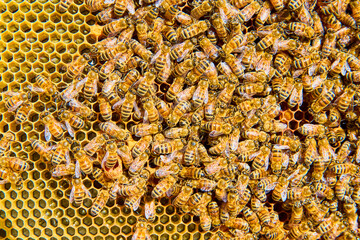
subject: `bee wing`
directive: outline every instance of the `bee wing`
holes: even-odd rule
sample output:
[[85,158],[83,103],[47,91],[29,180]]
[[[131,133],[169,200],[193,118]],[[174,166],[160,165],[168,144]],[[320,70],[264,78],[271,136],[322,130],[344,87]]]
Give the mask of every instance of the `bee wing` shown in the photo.
[[317,64],[313,64],[308,68],[308,72],[309,76],[313,76],[315,73],[317,66]]
[[140,205],[141,199],[141,197],[139,197],[139,198],[133,205],[133,211],[137,211]]
[[71,204],[74,200],[75,186],[73,186],[71,191],[70,194],[70,200],[69,198]]
[[155,6],[158,7],[159,7],[164,0],[158,0],[155,2]]
[[215,137],[219,136],[223,134],[221,131],[219,131],[213,130],[215,131],[211,131],[209,134],[210,137]]
[[83,191],[84,189],[85,194],[89,196],[89,198],[91,198],[91,194],[87,188],[83,185],[82,186]]
[[117,102],[112,106],[112,110],[113,109],[119,108],[124,102],[125,100],[125,96],[124,98]]
[[9,112],[13,112],[14,111],[22,105],[24,101],[18,101],[15,105],[7,110]]
[[47,125],[45,125],[44,131],[44,135],[45,139],[47,142],[50,141],[51,137],[51,134]]
[[281,191],[281,198],[283,202],[285,202],[287,198],[287,196],[288,188],[286,187],[282,189],[284,190]]
[[65,125],[66,129],[71,137],[74,137],[74,131],[72,127],[68,121],[64,121],[65,123]]
[[156,52],[156,53],[151,59],[150,64],[154,64],[156,60],[161,54],[162,53],[161,48],[160,50]]
[[347,72],[351,72],[351,69],[347,61],[345,61],[345,63],[341,71],[341,73],[344,77],[346,73]]
[[[127,9],[131,15],[135,14],[135,5],[133,0],[127,0],[127,4],[126,5]],[[141,3],[140,5],[142,5]]]
[[79,161],[76,161],[75,170],[75,177],[79,178],[81,175],[81,170],[80,166]]
[[154,201],[150,201],[150,202],[145,203],[145,211],[144,209],[146,219],[152,218],[151,217],[154,213],[155,206],[155,202]]
[[34,86],[30,86],[29,84],[28,88],[32,91],[37,93],[41,93],[45,92],[45,90],[39,87]]
[[334,68],[338,65],[341,60],[341,59],[339,56],[332,64],[330,68],[330,69],[334,70]]
[[69,165],[71,160],[70,161],[70,156],[69,151],[67,148],[65,151],[64,157],[65,155],[66,164]]
[[102,168],[104,168],[106,161],[107,160],[109,155],[109,151],[108,150],[105,154],[103,159],[101,163]]

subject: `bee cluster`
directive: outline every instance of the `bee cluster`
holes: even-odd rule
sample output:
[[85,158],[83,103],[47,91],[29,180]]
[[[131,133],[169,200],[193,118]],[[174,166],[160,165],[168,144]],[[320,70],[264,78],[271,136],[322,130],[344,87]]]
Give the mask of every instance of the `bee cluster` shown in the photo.
[[[96,15],[97,24],[91,27],[91,34],[98,40],[89,51],[68,64],[66,78],[73,82],[64,89],[57,89],[50,79],[43,75],[36,76],[35,83],[19,93],[7,92],[6,106],[9,111],[16,111],[16,122],[23,123],[31,106],[28,102],[30,92],[47,95],[59,103],[55,113],[44,112],[41,121],[45,124],[44,140],[54,140],[58,143],[51,146],[40,140],[31,140],[33,149],[53,164],[52,177],[68,177],[73,182],[69,200],[80,206],[86,195],[92,196],[82,182],[82,175],[92,176],[102,187],[90,210],[92,216],[98,215],[109,200],[125,199],[124,204],[135,211],[143,204],[145,218],[138,221],[133,239],[145,239],[149,236],[146,225],[155,221],[155,207],[158,198],[171,197],[173,205],[182,211],[199,217],[199,225],[204,232],[214,231],[212,239],[321,239],[355,239],[359,237],[357,207],[360,202],[360,181],[359,174],[360,152],[358,134],[360,122],[357,104],[360,99],[357,83],[360,82],[359,39],[357,24],[360,19],[360,1],[332,1],[278,0],[266,1],[236,0],[191,1],[183,0],[145,0],[139,3],[132,0],[86,0],[87,7]],[[20,184],[19,172],[27,170],[30,166],[20,158],[4,157],[0,159],[0,183],[10,182]],[[294,128],[288,125],[287,110],[300,109],[307,113],[307,118]],[[88,143],[78,141],[75,136],[91,123],[97,131],[96,136]],[[11,133],[6,133],[0,142],[0,152],[5,153],[14,137]],[[274,205],[279,205],[288,214],[290,219],[282,219]],[[72,1],[62,1],[57,8],[65,13]]]

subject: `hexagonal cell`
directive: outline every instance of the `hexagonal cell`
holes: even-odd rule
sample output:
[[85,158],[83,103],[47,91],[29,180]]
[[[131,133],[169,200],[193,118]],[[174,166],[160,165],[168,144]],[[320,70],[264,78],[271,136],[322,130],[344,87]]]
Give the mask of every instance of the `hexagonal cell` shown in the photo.
[[25,61],[25,54],[21,52],[16,53],[14,55],[14,59],[17,63],[21,63]]
[[50,20],[55,23],[59,23],[61,20],[61,15],[55,12],[52,14],[51,13]]
[[32,50],[36,53],[38,53],[42,52],[43,48],[43,45],[42,44],[37,42],[38,43],[34,43],[32,46]]
[[80,14],[76,14],[74,17],[74,20],[75,24],[79,25],[83,24],[84,20],[84,16]]
[[90,51],[90,46],[87,44],[82,44],[79,48],[79,50],[80,54],[89,53]]
[[39,18],[40,22],[45,23],[49,21],[49,15],[45,13],[40,13],[38,16],[38,20]]
[[33,43],[37,41],[37,37],[36,33],[32,32],[30,32],[26,34],[26,38],[29,43]]
[[85,24],[80,27],[80,32],[85,35],[89,34],[90,32],[90,27]]
[[19,30],[19,23],[14,22],[10,22],[12,23],[9,23],[7,27],[10,32],[15,33]]
[[32,9],[35,13],[40,13],[43,9],[43,5],[37,2],[35,2],[34,5],[33,3],[31,7]]
[[57,32],[59,32],[61,34],[65,33],[67,30],[67,26],[66,25],[62,23],[58,23],[57,25],[56,23],[56,28]]
[[35,62],[33,66],[34,72],[37,73],[41,73],[43,70],[44,69],[43,64],[42,64],[39,62]]
[[15,41],[19,42],[20,43],[24,41],[25,39],[25,34],[21,32],[16,33],[14,35]]
[[46,3],[44,6],[44,10],[45,12],[50,14],[50,13],[54,12],[55,8],[53,4],[49,3]]
[[42,63],[47,63],[49,60],[49,55],[43,52],[41,52],[38,56],[39,61]]
[[71,54],[75,54],[77,51],[77,45],[73,43],[72,43],[68,45],[67,46],[67,52]]
[[72,33],[73,34],[77,34],[75,33],[79,32],[79,26],[75,24],[70,24],[68,27],[68,31]]
[[59,54],[58,53],[54,53],[50,55],[50,61],[55,64],[58,64],[60,62],[60,58],[61,59]]
[[25,81],[26,79],[25,74],[21,72],[17,73],[15,75],[15,81],[21,83]]
[[56,32],[54,32],[50,34],[50,41],[53,43],[58,43],[59,42],[61,38],[59,34]]
[[72,60],[72,56],[70,54],[66,53],[61,56],[62,58],[62,62],[66,64],[70,63]]
[[0,34],[6,31],[7,29],[7,24],[3,23],[5,22],[0,21]]
[[13,73],[15,73],[19,71],[20,70],[20,66],[19,64],[15,62],[11,62],[10,64],[9,62],[8,68],[9,66],[9,70]]
[[8,69],[7,64],[3,62],[0,62],[0,74],[1,74],[7,71]]
[[19,51],[19,45],[16,43],[14,42],[12,42],[8,44],[8,49],[13,53],[15,53]]
[[26,59],[27,61],[32,63],[36,61],[37,59],[37,54],[36,54],[32,52],[26,54]]
[[15,2],[11,2],[7,4],[7,10],[12,13],[14,13],[18,11],[18,4],[15,3]]
[[84,36],[80,33],[78,33],[74,35],[74,42],[77,44],[82,44],[84,41]]
[[88,8],[84,5],[82,5],[82,7],[81,5],[79,9],[81,14],[86,16],[87,15],[90,13]]
[[18,23],[20,23],[24,21],[25,17],[26,16],[22,13],[20,12],[18,12],[14,14],[14,20]]
[[64,13],[66,14],[62,15],[62,22],[66,24],[68,24],[72,23],[74,19],[73,20],[73,16],[68,13]]
[[51,33],[54,32],[55,28],[55,25],[52,23],[48,23],[50,22],[46,23],[45,23],[44,27],[45,25],[45,30],[47,33]]
[[23,62],[20,66],[21,71],[25,73],[27,73],[31,71],[31,68],[32,70],[31,64],[30,64],[26,62],[24,64]]
[[31,23],[33,23],[37,21],[37,17],[35,13],[31,12],[26,15],[26,20]]
[[27,22],[24,22],[20,24],[20,28],[22,32],[27,33],[31,30],[31,24]]
[[25,13],[29,12],[30,10],[30,4],[29,3],[25,1],[26,2],[21,3],[20,6],[20,10]]
[[45,64],[45,68],[47,72],[51,73],[55,72],[56,68],[54,64],[50,63],[46,63],[48,64]]
[[39,33],[43,31],[44,29],[43,23],[37,22],[36,22],[32,24],[32,30],[37,33]]
[[7,43],[11,42],[13,40],[13,36],[12,34],[8,32],[5,32],[1,34],[1,40]]

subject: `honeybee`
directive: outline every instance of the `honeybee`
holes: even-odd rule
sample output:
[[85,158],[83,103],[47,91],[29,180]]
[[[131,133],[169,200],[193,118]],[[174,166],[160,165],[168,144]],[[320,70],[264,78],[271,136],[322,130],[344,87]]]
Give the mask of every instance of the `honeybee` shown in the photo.
[[17,186],[21,186],[23,180],[19,173],[15,172],[8,168],[0,168],[0,178],[4,179],[2,180],[0,180],[0,185],[3,184],[9,183],[14,184]]
[[163,31],[163,33],[166,39],[173,44],[175,44],[178,40],[178,33],[172,26],[166,25],[165,24]]
[[112,118],[112,111],[110,103],[103,97],[101,96],[98,97],[99,107],[100,113],[102,117],[105,121],[110,121]]
[[75,158],[76,158],[76,168],[80,170],[85,174],[91,174],[93,170],[93,166],[92,162],[95,160],[93,158],[88,156],[84,150],[79,148],[80,147],[75,147],[75,149],[73,149]]
[[[236,85],[231,83],[226,83],[224,88],[218,95],[216,100],[215,100],[217,105],[222,106],[227,106],[230,102],[231,100],[236,87]],[[208,114],[207,108],[205,110],[205,116],[206,118]]]
[[153,71],[149,71],[145,73],[144,77],[138,80],[139,84],[137,88],[137,92],[136,92],[139,97],[144,97],[147,92],[148,92],[150,87],[152,87],[153,82],[154,83],[156,76]]
[[161,116],[161,117],[166,118],[168,117],[171,111],[170,107],[169,107],[168,103],[167,103],[161,99],[160,98],[156,98],[154,100],[155,102],[155,106],[157,109]]
[[[4,132],[2,139],[0,141],[0,155],[3,155],[9,149],[10,145],[14,140],[15,142],[15,134],[11,132],[6,132],[5,134]],[[33,145],[32,143],[33,148],[36,148]],[[34,141],[36,140],[32,140],[32,142]]]
[[158,133],[160,130],[161,132],[162,126],[157,124],[156,124],[152,123],[154,124],[141,124],[135,125],[130,128],[131,133],[138,137],[142,137],[148,135],[152,135]]
[[141,138],[133,147],[131,151],[132,157],[135,158],[137,157],[147,149],[148,149],[153,140],[152,136],[150,136],[148,135]]
[[134,228],[134,234],[131,239],[132,240],[150,240],[151,238],[149,233],[148,232],[146,224],[146,220],[142,218],[141,217],[138,221],[138,222]]
[[191,105],[189,101],[181,101],[175,106],[173,110],[168,117],[167,124],[168,122],[169,127],[174,127],[179,121],[181,117],[191,109]]
[[218,13],[216,13],[211,16],[211,22],[213,26],[214,27],[218,37],[224,41],[224,43],[228,35],[225,25],[224,21],[223,20]]
[[289,237],[296,239],[300,237],[304,234],[310,231],[309,222],[303,222],[297,226],[293,227],[289,232]]
[[341,164],[337,164],[330,167],[329,166],[330,171],[334,172],[336,174],[340,175],[345,174],[354,175],[358,172],[358,168],[355,164],[349,163],[343,163]]
[[73,175],[75,174],[75,164],[73,163],[69,163],[71,164],[62,164],[56,165],[54,169],[52,171],[52,176],[55,177],[60,177],[64,176]]
[[272,137],[271,135],[271,141],[272,141],[277,144],[282,145],[284,145],[289,146],[290,150],[294,152],[297,152],[299,150],[300,146],[300,141],[298,139],[294,139],[288,136],[282,135],[284,136],[277,136],[273,135]]
[[159,121],[160,120],[160,116],[158,111],[155,106],[154,102],[152,98],[148,98],[144,100],[143,101],[143,107],[145,111],[145,119],[149,119],[147,120],[151,123],[155,123]]
[[53,152],[52,156],[51,161],[53,165],[57,165],[64,161],[68,164],[70,163],[70,160],[69,149],[72,142],[73,141],[69,138],[66,138],[62,140],[57,145],[53,147],[51,147],[55,149]]
[[315,124],[303,124],[297,131],[303,135],[308,136],[317,136],[325,134],[325,127],[323,125]]
[[104,134],[100,134],[98,135],[92,139],[89,143],[85,145],[83,150],[84,150],[87,155],[92,156],[105,144],[108,137],[108,136]]
[[108,189],[104,189],[104,188],[100,190],[97,197],[93,203],[93,204],[90,210],[90,214],[95,217],[96,216],[97,216],[106,204],[109,198],[110,198],[110,194]]
[[252,232],[255,233],[259,232],[261,229],[260,221],[258,217],[250,208],[245,206],[243,209],[243,214],[246,221],[247,221]]
[[213,5],[211,1],[205,1],[200,4],[200,5],[196,7],[191,10],[190,15],[194,18],[198,19],[205,15],[212,10]]
[[168,154],[181,149],[184,147],[184,140],[180,139],[173,139],[175,140],[171,140],[168,142],[163,143],[159,144],[156,144],[153,149],[154,149],[155,153],[160,154]]
[[272,8],[272,4],[268,1],[265,1],[263,5],[262,5],[260,10],[257,16],[255,21],[255,25],[258,27],[264,24],[270,16]]
[[212,176],[219,172],[224,168],[225,168],[227,164],[227,160],[226,159],[222,157],[218,157],[207,165],[204,170],[205,172],[208,176]]
[[171,175],[169,175],[163,179],[156,185],[151,193],[152,198],[159,198],[165,195],[165,192],[176,183],[176,178]]
[[309,38],[313,37],[315,33],[313,28],[305,23],[299,22],[293,22],[289,23],[280,23],[280,26],[285,29],[287,29],[295,33],[297,36],[302,37]]
[[[44,157],[45,159],[50,160],[51,158],[52,153],[51,151],[53,148],[53,146],[48,146],[47,143],[43,142],[40,140],[35,140],[31,139],[31,145],[34,150],[38,153],[39,153],[39,155]],[[2,139],[0,142],[0,145],[1,146],[2,146],[1,143]],[[1,156],[3,154],[2,150],[1,152]],[[0,148],[0,150],[2,149],[0,146]]]
[[49,78],[41,74],[40,74],[35,77],[35,81],[39,88],[33,87],[31,87],[31,89],[36,91],[37,92],[44,92],[46,95],[51,96],[56,96],[57,94],[57,89],[56,87]]
[[143,169],[144,165],[148,162],[149,156],[146,152],[142,153],[137,157],[134,160],[129,167],[129,173],[133,175],[135,175],[137,174]]
[[312,192],[311,193],[310,187],[306,186],[302,188],[295,188],[289,189],[289,190],[287,194],[287,199],[292,200],[298,200],[305,199],[310,196],[311,196]]
[[45,140],[48,141],[52,138],[50,137],[53,136],[58,139],[59,139],[63,136],[64,132],[64,126],[59,122],[51,115],[48,113],[44,113],[45,117],[41,120],[44,122],[45,126],[44,137],[45,135]]
[[75,202],[76,205],[81,205],[82,202],[86,195],[88,195],[91,199],[91,195],[90,193],[83,183],[80,177],[80,173],[75,170],[75,176],[72,181],[72,189],[70,193],[70,203]]
[[171,60],[175,61],[180,62],[183,60],[186,55],[194,49],[196,43],[196,39],[188,39],[181,43],[174,45],[171,50],[170,53]]
[[146,47],[137,41],[133,39],[131,39],[129,44],[130,46],[134,52],[136,54],[146,61],[146,62],[150,62],[150,61],[153,56],[152,52],[146,49]]
[[122,129],[115,124],[116,123],[108,122],[103,122],[99,124],[100,130],[101,130],[110,136],[117,138],[119,140],[125,140],[129,137],[130,133],[123,129]]
[[225,56],[231,54],[234,50],[238,49],[243,46],[243,42],[245,42],[244,40],[244,36],[240,34],[231,38],[227,43],[223,45],[223,51],[225,55]]
[[0,166],[4,168],[9,168],[14,171],[26,171],[30,169],[30,165],[24,160],[20,158],[16,157],[14,157],[4,156],[0,158]]
[[67,72],[66,76],[71,79],[72,79],[80,75],[88,64],[88,63],[91,59],[91,58],[88,54],[85,54],[78,56],[76,59],[67,65]]
[[102,161],[102,165],[105,165],[107,169],[108,168],[110,169],[114,167],[116,163],[119,163],[119,166],[122,167],[122,165],[121,158],[118,156],[117,151],[117,146],[115,142],[113,141],[108,141],[106,145],[106,152],[104,157]]
[[19,107],[28,101],[31,97],[31,93],[29,91],[28,93],[22,92],[15,92],[9,91],[4,93],[4,95],[6,95],[10,96],[10,97],[6,99],[5,106],[7,108],[8,112],[12,112],[16,111]]
[[71,112],[67,110],[63,110],[59,115],[60,119],[65,122],[65,126],[68,132],[71,137],[74,137],[74,131],[73,127],[75,128],[82,129],[85,125],[85,121]]
[[182,177],[188,179],[200,179],[206,176],[203,170],[199,168],[193,167],[183,167],[179,174]]

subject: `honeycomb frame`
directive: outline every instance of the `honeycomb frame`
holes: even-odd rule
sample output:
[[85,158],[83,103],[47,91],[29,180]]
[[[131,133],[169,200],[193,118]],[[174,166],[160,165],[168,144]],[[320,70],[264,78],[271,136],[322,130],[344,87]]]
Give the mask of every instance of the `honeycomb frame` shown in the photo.
[[[122,201],[110,201],[96,218],[89,215],[89,210],[101,186],[89,175],[82,180],[92,195],[92,199],[86,197],[81,207],[69,203],[69,196],[71,189],[71,179],[64,177],[54,179],[50,173],[51,163],[47,161],[32,149],[30,139],[44,139],[44,125],[40,120],[40,113],[45,110],[55,112],[58,106],[47,97],[34,94],[30,101],[35,107],[29,112],[28,120],[20,125],[16,123],[14,114],[7,111],[4,102],[0,102],[0,137],[7,131],[15,132],[16,138],[11,147],[11,155],[27,159],[32,169],[22,173],[23,185],[21,189],[16,189],[9,183],[0,186],[0,239],[59,239],[63,240],[96,239],[131,239],[137,219],[142,216],[143,203],[135,213],[124,205]],[[57,87],[63,87],[70,83],[64,77],[66,71],[65,64],[69,63],[77,56],[87,51],[96,40],[89,34],[91,25],[95,25],[95,18],[86,7],[83,0],[75,1],[70,7],[68,12],[63,14],[57,12],[56,5],[61,1],[57,0],[5,0],[0,6],[0,53],[2,57],[0,61],[0,85],[1,93],[8,90],[17,91],[23,89],[30,83],[34,83],[35,76],[39,74],[47,74]],[[156,204],[156,219],[148,228],[152,240],[179,239],[209,239],[213,233],[202,232],[199,226],[199,217],[183,214],[172,206],[170,200],[163,198]],[[84,131],[76,131],[76,139],[81,140],[83,146],[96,136],[92,126]],[[168,87],[165,83],[160,89]]]

